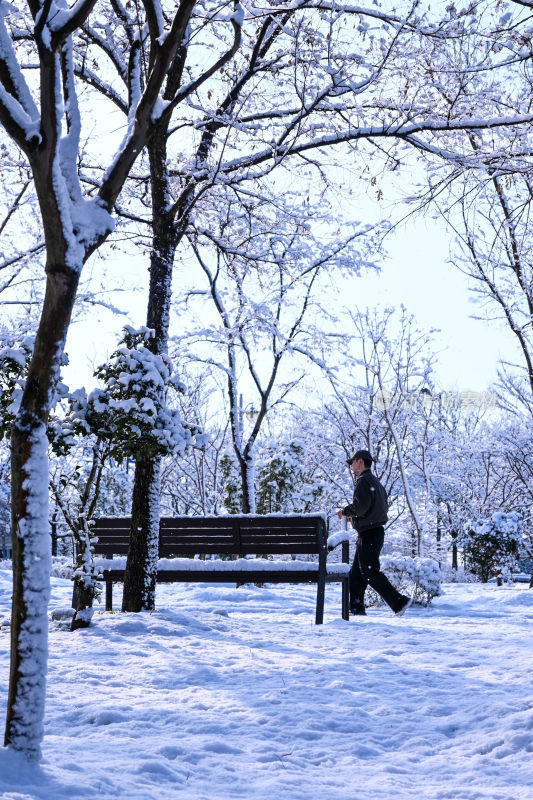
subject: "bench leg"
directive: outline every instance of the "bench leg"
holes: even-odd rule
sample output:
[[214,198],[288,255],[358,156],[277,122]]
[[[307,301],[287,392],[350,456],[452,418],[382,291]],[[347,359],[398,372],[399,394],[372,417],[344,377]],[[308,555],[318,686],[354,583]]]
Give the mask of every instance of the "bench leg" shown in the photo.
[[317,588],[317,596],[316,609],[315,624],[323,624],[324,605],[325,597],[325,578],[319,578]]
[[342,618],[345,620],[349,620],[349,578],[347,577],[342,580]]
[[106,611],[112,611],[112,603],[113,605],[112,596],[113,588],[112,581],[108,580],[106,582],[105,597]]

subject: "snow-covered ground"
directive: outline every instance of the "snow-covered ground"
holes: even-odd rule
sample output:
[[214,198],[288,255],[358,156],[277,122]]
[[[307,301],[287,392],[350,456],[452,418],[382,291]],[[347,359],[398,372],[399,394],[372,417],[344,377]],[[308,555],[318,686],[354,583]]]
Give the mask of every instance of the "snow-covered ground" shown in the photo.
[[[166,585],[158,589],[158,610],[152,614],[96,613],[91,629],[71,633],[62,619],[51,619],[46,731],[41,765],[31,767],[0,747],[0,795],[4,800],[124,798],[131,800],[230,800],[275,800],[530,800],[533,796],[533,700],[531,644],[533,592],[522,586],[447,585],[429,609],[415,608],[399,620],[386,609],[371,609],[367,617],[344,622],[340,617],[340,588],[327,586],[325,625],[313,625],[314,589],[306,586],[244,587],[203,585]],[[0,628],[0,692],[3,716],[8,674],[9,627]],[[54,578],[51,610],[69,606],[71,582]],[[10,573],[0,570],[0,620],[9,615]]]

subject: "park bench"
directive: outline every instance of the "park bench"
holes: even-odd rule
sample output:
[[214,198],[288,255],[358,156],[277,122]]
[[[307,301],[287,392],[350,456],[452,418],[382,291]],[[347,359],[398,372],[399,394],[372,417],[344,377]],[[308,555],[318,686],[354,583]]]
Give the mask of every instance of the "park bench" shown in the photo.
[[[342,618],[349,619],[347,545],[343,552],[343,563],[327,564],[327,524],[323,515],[295,514],[291,515],[245,515],[161,518],[157,582],[280,583],[317,583],[317,593],[315,622],[320,625],[323,621],[325,583],[342,582]],[[127,555],[131,520],[124,517],[96,518],[90,529],[98,540],[94,546],[95,560],[106,586],[106,610],[112,610],[113,582],[123,582],[126,558],[119,557]],[[226,556],[237,556],[237,561],[220,558],[201,559],[211,555]],[[317,556],[316,561],[305,561],[297,556]],[[286,560],[273,560],[273,556],[284,556]],[[107,567],[106,560],[110,558],[114,559]],[[265,558],[245,558],[253,555]]]

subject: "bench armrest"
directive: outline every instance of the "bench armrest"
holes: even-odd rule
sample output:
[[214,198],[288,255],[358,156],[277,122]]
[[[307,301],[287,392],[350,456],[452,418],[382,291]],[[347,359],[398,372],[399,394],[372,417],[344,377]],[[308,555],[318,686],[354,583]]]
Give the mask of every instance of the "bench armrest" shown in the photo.
[[356,534],[353,530],[341,530],[332,534],[328,537],[327,542],[328,551],[330,552],[336,548],[340,544],[346,541],[350,542]]

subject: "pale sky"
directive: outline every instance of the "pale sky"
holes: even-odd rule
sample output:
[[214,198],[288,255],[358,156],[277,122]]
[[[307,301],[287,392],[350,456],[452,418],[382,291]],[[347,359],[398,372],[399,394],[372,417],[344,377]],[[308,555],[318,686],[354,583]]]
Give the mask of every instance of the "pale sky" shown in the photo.
[[415,315],[420,326],[426,328],[436,327],[441,331],[439,338],[442,343],[437,374],[444,389],[485,390],[496,377],[498,362],[501,358],[518,361],[518,354],[513,335],[501,320],[472,319],[472,316],[485,317],[487,311],[494,312],[494,306],[481,307],[478,298],[469,287],[469,279],[449,261],[449,235],[440,222],[417,223],[411,231],[405,230],[397,234],[395,243],[391,250],[392,259],[385,266],[379,282],[380,286],[390,284],[386,294],[402,303]]
[[388,259],[382,262],[380,274],[365,273],[360,279],[351,282],[349,303],[353,308],[403,306],[415,316],[418,326],[423,329],[437,328],[441,331],[436,337],[439,353],[436,377],[443,390],[485,391],[497,376],[498,361],[502,358],[518,363],[519,354],[512,334],[503,321],[472,319],[473,315],[481,317],[486,314],[469,287],[469,279],[449,261],[450,235],[442,221],[429,219],[409,222],[387,238]]
[[[383,263],[380,274],[366,272],[359,278],[351,280],[343,292],[345,304],[353,308],[399,306],[403,304],[415,317],[420,328],[438,328],[441,332],[437,337],[440,353],[436,376],[442,390],[484,391],[496,377],[498,360],[502,357],[518,359],[518,355],[512,336],[503,323],[474,320],[470,315],[481,312],[469,291],[467,278],[449,262],[449,245],[446,232],[441,223],[431,221],[414,223],[390,237],[388,243],[389,259]],[[139,326],[145,324],[146,295],[144,290],[128,297],[119,294],[113,301],[130,312],[130,317],[115,317],[109,312],[96,307],[89,320],[71,325],[66,349],[71,356],[71,366],[64,371],[65,380],[72,390],[83,384],[89,389],[94,385],[91,365],[101,363],[116,346],[122,326],[127,323]],[[132,273],[135,260],[140,282],[146,285],[146,270],[147,258],[128,259],[128,270]]]
[[[424,329],[437,328],[442,332],[435,338],[439,352],[436,378],[441,390],[485,391],[496,378],[498,362],[501,358],[519,362],[519,354],[512,335],[503,322],[475,320],[472,315],[484,316],[469,287],[468,278],[449,262],[450,234],[443,221],[428,217],[423,219],[413,217],[386,237],[387,259],[382,262],[380,274],[368,271],[344,284],[342,290],[343,304],[353,309],[396,307],[403,305],[415,316],[418,327]],[[115,287],[118,278],[142,286],[142,291],[126,295],[119,293],[111,296],[111,301],[128,311],[128,316],[114,316],[108,311],[95,307],[90,319],[72,325],[67,341],[67,351],[71,357],[71,366],[64,371],[64,378],[71,389],[84,385],[89,389],[94,385],[93,366],[103,362],[115,348],[123,325],[127,323],[137,326],[145,325],[148,257],[134,248],[131,256],[108,250],[103,259],[91,259],[84,272],[84,278],[93,271],[96,278],[100,269],[113,276]],[[408,189],[407,183],[402,181],[398,188],[391,182],[387,187],[388,204],[375,201],[370,193],[356,193],[353,199],[356,204],[351,219],[361,218],[361,211],[370,223],[390,214],[394,219],[406,213],[407,208],[401,201],[401,194]],[[174,282],[174,293],[178,293],[183,277],[178,266],[177,278]],[[337,170],[346,187],[350,186],[352,176]],[[339,213],[346,214],[345,199],[339,196]],[[114,259],[121,259],[119,266]]]

